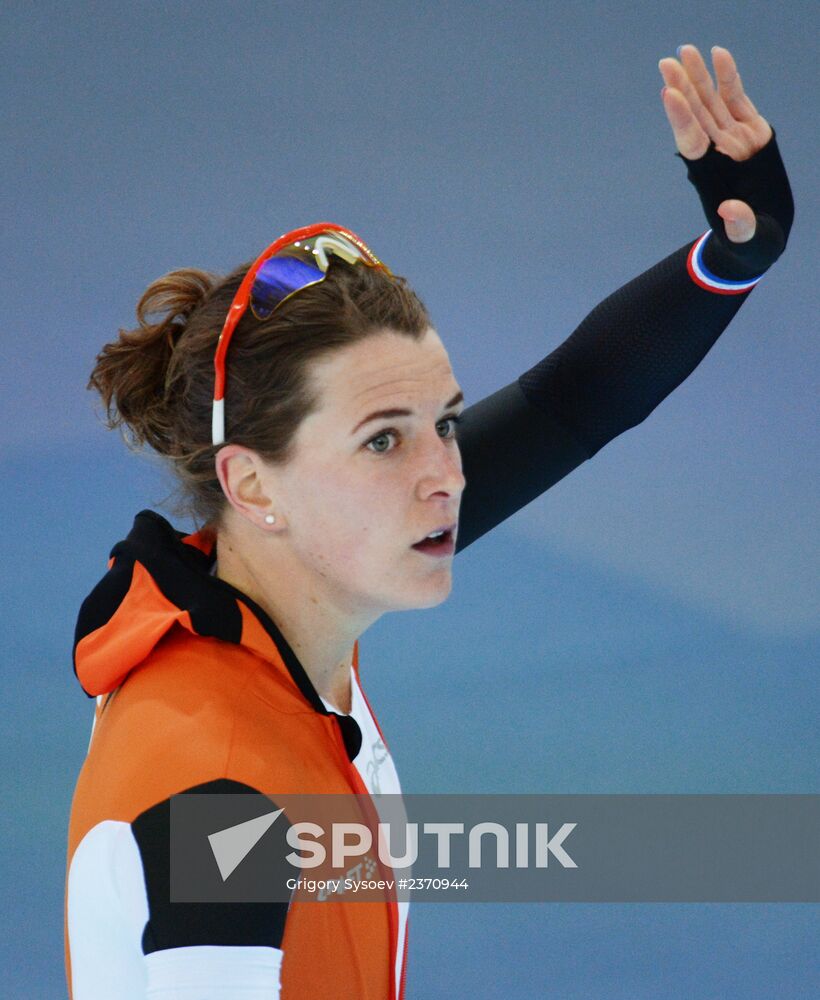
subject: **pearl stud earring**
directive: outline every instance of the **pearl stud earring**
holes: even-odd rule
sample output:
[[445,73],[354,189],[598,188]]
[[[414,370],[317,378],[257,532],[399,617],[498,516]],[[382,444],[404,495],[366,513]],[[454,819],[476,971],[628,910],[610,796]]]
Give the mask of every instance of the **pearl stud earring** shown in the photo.
[[269,513],[269,514],[265,515],[264,519],[266,524],[271,525],[275,523],[275,515]]

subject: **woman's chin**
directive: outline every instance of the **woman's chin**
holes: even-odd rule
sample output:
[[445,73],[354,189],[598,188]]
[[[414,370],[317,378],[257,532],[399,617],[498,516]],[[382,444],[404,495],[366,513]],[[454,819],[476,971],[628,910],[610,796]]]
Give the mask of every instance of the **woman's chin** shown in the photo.
[[413,609],[427,609],[441,605],[450,595],[452,588],[452,576],[449,570],[446,574],[442,574],[438,580],[429,582],[427,587],[422,590],[412,605],[408,606],[408,610]]

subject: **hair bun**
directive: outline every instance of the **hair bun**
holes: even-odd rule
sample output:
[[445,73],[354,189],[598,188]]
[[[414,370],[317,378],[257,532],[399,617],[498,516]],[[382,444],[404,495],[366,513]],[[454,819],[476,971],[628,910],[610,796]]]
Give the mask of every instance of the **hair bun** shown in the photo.
[[[214,276],[202,270],[191,268],[184,268],[169,272],[152,283],[143,294],[137,305],[136,312],[140,327],[147,330],[179,320],[185,321],[208,296],[215,284]],[[147,318],[153,314],[161,317],[158,322],[151,323]]]
[[153,282],[140,298],[136,310],[138,328],[131,330],[120,330],[117,341],[106,344],[98,356],[88,386],[98,391],[104,403],[109,427],[125,426],[135,444],[148,444],[161,454],[171,455],[176,451],[173,409],[169,402],[170,363],[177,340],[184,331],[188,319],[205,300],[216,284],[215,276],[197,269],[185,268],[170,272]]

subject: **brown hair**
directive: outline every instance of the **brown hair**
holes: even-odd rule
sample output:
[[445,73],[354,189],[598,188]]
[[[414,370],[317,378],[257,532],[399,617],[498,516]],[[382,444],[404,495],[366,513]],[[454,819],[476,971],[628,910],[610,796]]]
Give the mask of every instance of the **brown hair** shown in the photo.
[[[109,427],[122,427],[130,445],[147,445],[169,460],[180,481],[181,507],[200,524],[218,524],[226,502],[216,475],[214,457],[220,446],[211,445],[211,413],[214,385],[213,356],[230,304],[250,264],[243,265],[224,278],[196,269],[174,270],[153,282],[142,295],[136,309],[138,328],[119,331],[118,339],[103,346],[87,384],[102,396]],[[387,328],[420,340],[430,325],[428,313],[405,279],[365,265],[351,265],[334,258],[324,280],[299,292],[277,308],[269,319],[260,321],[248,310],[235,331],[228,353],[226,395],[226,443],[241,443],[272,463],[287,462],[294,436],[302,420],[319,405],[308,375],[313,360]]]

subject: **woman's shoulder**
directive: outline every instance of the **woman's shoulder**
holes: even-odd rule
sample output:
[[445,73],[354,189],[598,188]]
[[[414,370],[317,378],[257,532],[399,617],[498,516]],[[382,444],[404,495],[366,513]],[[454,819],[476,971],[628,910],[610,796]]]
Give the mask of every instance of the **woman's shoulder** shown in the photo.
[[102,703],[75,797],[80,796],[110,817],[129,821],[142,810],[167,797],[224,778],[262,789],[293,791],[307,787],[324,790],[335,784],[333,774],[306,774],[307,760],[334,759],[332,723],[286,687],[266,663],[247,648],[173,629]]

